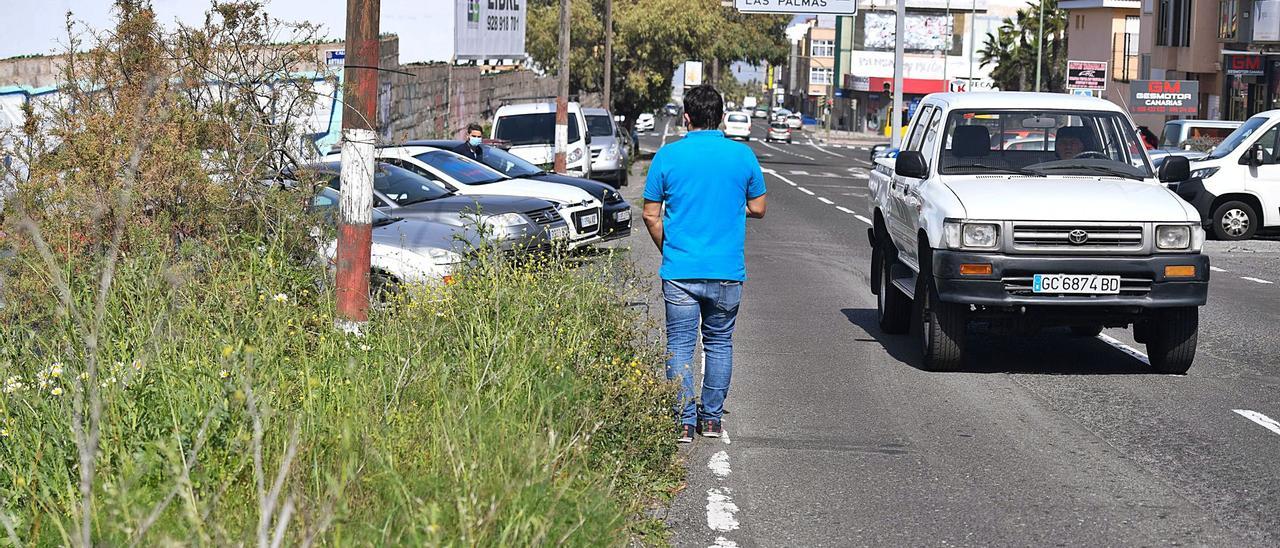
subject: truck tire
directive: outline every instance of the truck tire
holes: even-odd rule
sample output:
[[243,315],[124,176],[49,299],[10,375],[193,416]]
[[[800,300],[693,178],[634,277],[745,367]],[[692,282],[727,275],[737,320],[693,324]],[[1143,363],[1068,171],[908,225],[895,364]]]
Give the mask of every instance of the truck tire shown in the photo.
[[1070,326],[1070,330],[1073,335],[1079,337],[1097,337],[1102,332],[1103,328],[1101,325],[1075,325]]
[[1211,218],[1212,230],[1216,239],[1230,241],[1251,239],[1256,232],[1260,221],[1259,216],[1252,206],[1242,201],[1234,200],[1224,203],[1214,210]]
[[1180,307],[1155,312],[1149,324],[1151,330],[1147,344],[1147,351],[1150,363],[1155,371],[1166,374],[1185,374],[1191,366],[1195,356],[1198,333],[1198,307]]
[[928,371],[941,372],[957,371],[962,367],[967,325],[967,311],[964,306],[940,301],[931,279],[925,279],[917,293],[917,298],[920,302],[923,368]]
[[894,253],[885,249],[882,242],[879,250],[873,253],[873,269],[876,269],[878,286],[877,290],[878,322],[881,331],[887,334],[902,334],[908,332],[910,327],[911,311],[911,301],[903,292],[893,285],[891,279],[890,268],[894,260]]

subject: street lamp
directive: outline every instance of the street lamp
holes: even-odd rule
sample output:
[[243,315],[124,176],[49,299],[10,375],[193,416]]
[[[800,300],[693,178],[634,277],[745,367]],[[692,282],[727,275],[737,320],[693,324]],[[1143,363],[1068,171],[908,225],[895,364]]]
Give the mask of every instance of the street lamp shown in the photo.
[[1039,18],[1038,39],[1037,54],[1036,77],[1035,90],[1038,92],[1042,91],[1041,86],[1042,57],[1044,38],[1044,0],[1040,0],[1039,9]]

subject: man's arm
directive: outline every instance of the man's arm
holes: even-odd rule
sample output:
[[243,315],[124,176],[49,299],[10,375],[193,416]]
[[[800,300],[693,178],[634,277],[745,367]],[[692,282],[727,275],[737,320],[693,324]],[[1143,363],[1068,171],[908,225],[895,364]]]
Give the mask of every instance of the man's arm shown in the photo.
[[764,218],[766,211],[766,195],[763,194],[755,198],[749,199],[747,202],[747,217],[759,219]]
[[661,252],[664,239],[664,230],[662,216],[662,211],[663,203],[661,202],[644,199],[642,216],[647,228],[654,243]]

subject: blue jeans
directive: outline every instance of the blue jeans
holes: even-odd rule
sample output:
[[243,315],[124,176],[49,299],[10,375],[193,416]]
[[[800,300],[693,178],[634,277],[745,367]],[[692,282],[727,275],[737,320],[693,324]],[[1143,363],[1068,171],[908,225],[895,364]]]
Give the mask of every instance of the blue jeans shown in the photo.
[[[680,381],[679,399],[674,407],[683,424],[695,424],[700,419],[720,420],[732,373],[732,337],[742,292],[742,283],[737,281],[713,280],[663,280],[663,290],[666,312],[667,349],[669,356],[666,366],[667,379]],[[694,397],[693,355],[699,330],[702,334],[705,359],[701,397],[702,408],[700,417]]]

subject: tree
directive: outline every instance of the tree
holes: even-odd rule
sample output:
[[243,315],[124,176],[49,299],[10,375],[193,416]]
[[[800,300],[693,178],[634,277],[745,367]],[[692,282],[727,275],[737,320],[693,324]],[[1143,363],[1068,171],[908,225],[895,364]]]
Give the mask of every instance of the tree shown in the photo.
[[[1028,2],[1026,7],[1018,11],[1013,18],[1005,18],[995,33],[988,33],[982,48],[979,52],[981,66],[994,65],[991,74],[992,79],[1001,90],[1034,90],[1037,52],[1040,29],[1040,3]],[[1041,60],[1042,91],[1061,92],[1066,90],[1067,12],[1058,7],[1057,0],[1044,0],[1044,54]]]
[[[744,14],[720,6],[719,0],[629,0],[614,2],[613,111],[633,121],[639,113],[658,108],[670,99],[673,75],[679,64],[687,60],[720,61],[725,67],[736,61],[782,63],[789,51],[782,32],[788,20],[783,16]],[[595,92],[602,89],[603,3],[598,0],[576,0],[572,3],[570,73],[573,92]],[[528,7],[528,53],[542,70],[553,73],[558,69],[558,0],[533,0]]]

